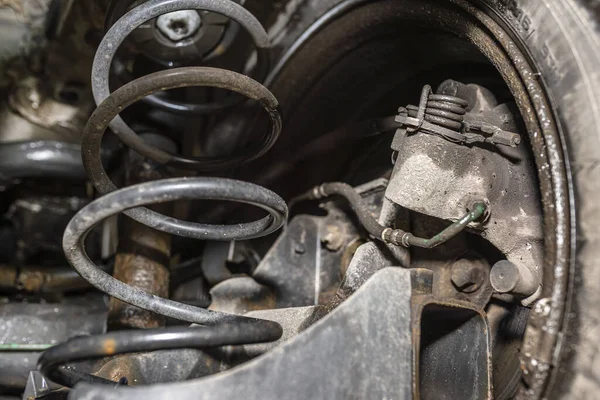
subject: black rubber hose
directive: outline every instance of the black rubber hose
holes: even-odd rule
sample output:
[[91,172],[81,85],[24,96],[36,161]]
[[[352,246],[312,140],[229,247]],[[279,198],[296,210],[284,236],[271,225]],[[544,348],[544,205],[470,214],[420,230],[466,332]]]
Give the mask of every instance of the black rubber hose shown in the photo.
[[181,327],[141,330],[132,330],[116,332],[101,335],[76,337],[43,352],[38,360],[38,368],[42,374],[51,380],[64,386],[72,387],[79,382],[84,381],[91,383],[103,383],[115,386],[119,383],[96,376],[82,373],[65,364],[77,361],[100,358],[129,353],[190,348],[203,348],[228,345],[239,345],[274,341],[280,338],[282,334],[282,327],[274,321],[260,320],[253,321],[247,320],[234,323],[228,323],[207,327]]
[[361,224],[370,234],[377,238],[381,238],[384,229],[370,212],[360,196],[353,187],[345,183],[339,182],[332,182],[330,183],[325,183],[315,189],[321,197],[328,197],[334,195],[339,195],[345,198],[358,218]]
[[386,243],[408,247],[412,246],[424,248],[433,248],[447,241],[465,229],[471,223],[481,219],[485,214],[487,207],[483,201],[475,202],[469,211],[465,215],[442,231],[431,238],[421,238],[399,229],[394,229],[387,227],[381,225],[369,211],[359,194],[355,191],[353,187],[345,183],[339,182],[330,182],[316,187],[295,199],[295,202],[302,200],[315,199],[321,199],[335,195],[339,195],[346,199],[357,216],[362,226],[375,238]]
[[[255,43],[257,56],[257,61],[251,76],[259,81],[263,81],[268,73],[270,61],[269,56],[270,43],[268,35],[258,20],[242,6],[230,0],[151,0],[141,4],[128,12],[112,25],[101,42],[95,56],[92,69],[92,88],[96,105],[100,103],[110,96],[109,81],[110,69],[112,61],[121,44],[130,33],[145,22],[164,14],[181,10],[200,10],[213,12],[223,15],[236,22],[246,30]],[[184,103],[177,104],[171,101],[163,101],[156,97],[150,100],[155,105],[168,110],[173,109],[180,113],[198,114],[214,112],[231,106],[240,101],[237,97],[227,98],[221,103],[192,105]],[[132,131],[118,115],[110,125],[111,129],[119,136]]]
[[[150,294],[144,291],[121,282],[97,267],[87,255],[84,248],[85,238],[92,228],[106,218],[132,208],[152,204],[176,200],[217,199],[237,201],[255,205],[267,211],[271,222],[267,229],[257,233],[252,230],[256,224],[238,224],[230,226],[197,225],[194,237],[219,240],[225,237],[258,237],[272,232],[282,226],[287,214],[287,208],[284,201],[274,193],[262,187],[250,183],[221,178],[172,178],[133,185],[102,196],[84,207],[72,218],[65,230],[63,238],[63,250],[70,265],[85,279],[102,292],[125,302],[155,313],[179,320],[206,325],[213,325],[224,322],[256,320],[234,315],[212,311],[184,304]],[[153,228],[177,235],[182,234],[170,225],[159,224],[150,224]]]
[[[101,193],[108,193],[117,189],[106,173],[100,158],[102,137],[110,121],[122,110],[147,94],[166,88],[206,85],[228,88],[259,101],[267,111],[271,119],[272,125],[271,131],[253,149],[251,154],[230,157],[226,158],[212,157],[191,160],[179,158],[147,144],[133,132],[121,135],[127,146],[157,162],[165,162],[181,167],[189,166],[190,162],[225,169],[260,156],[274,144],[281,130],[281,117],[279,113],[277,100],[266,88],[250,78],[232,71],[203,67],[187,67],[159,72],[145,76],[127,84],[117,90],[94,111],[86,126],[82,140],[82,155],[85,168],[94,187]],[[230,225],[215,227],[175,219],[144,208],[132,210],[125,213],[140,223],[175,235],[208,240],[238,240],[254,238],[276,230],[287,215],[287,208],[279,196],[261,187],[238,181],[239,189],[235,191],[239,198],[233,199],[251,203],[255,200],[251,195],[260,196],[276,210],[277,219],[267,217],[251,223],[234,226]],[[242,194],[243,189],[247,191],[250,198],[246,199]],[[200,197],[206,198],[206,193]],[[278,199],[274,204],[273,199]]]

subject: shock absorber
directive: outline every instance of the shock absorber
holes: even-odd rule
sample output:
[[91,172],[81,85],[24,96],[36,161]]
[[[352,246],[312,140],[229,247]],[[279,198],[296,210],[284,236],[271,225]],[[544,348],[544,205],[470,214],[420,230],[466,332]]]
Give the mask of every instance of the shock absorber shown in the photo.
[[[288,207],[277,194],[261,186],[231,179],[206,177],[161,179],[117,189],[105,171],[100,156],[102,136],[109,127],[131,149],[159,164],[197,170],[220,170],[233,167],[261,156],[274,144],[281,130],[281,118],[277,100],[267,88],[250,77],[231,71],[205,67],[185,67],[157,72],[135,80],[110,93],[108,87],[108,73],[112,59],[120,43],[138,25],[162,14],[178,10],[199,9],[222,14],[235,21],[248,31],[256,43],[259,60],[256,66],[264,69],[268,44],[267,34],[257,20],[244,8],[228,0],[150,0],[131,10],[113,25],[101,42],[94,61],[92,73],[94,95],[98,105],[87,123],[82,140],[82,156],[85,169],[94,187],[103,195],[79,211],[68,224],[63,237],[63,248],[69,264],[93,286],[116,299],[153,313],[202,326],[186,328],[169,328],[116,332],[103,335],[75,338],[46,350],[39,358],[38,369],[54,382],[70,387],[80,381],[115,385],[120,383],[80,372],[69,364],[73,362],[134,352],[244,344],[277,340],[282,334],[281,326],[275,322],[217,312],[173,301],[131,286],[102,271],[86,254],[84,244],[86,236],[94,226],[109,217],[122,212],[139,223],[168,234],[204,240],[240,240],[256,238],[269,234],[280,228],[287,218]],[[270,119],[271,128],[247,153],[226,157],[183,158],[152,146],[141,139],[118,115],[129,106],[145,97],[166,90],[194,86],[201,86],[227,89],[260,103]],[[179,220],[142,207],[152,204],[197,199],[235,201],[256,206],[266,211],[268,215],[255,221],[228,225],[213,225]]]

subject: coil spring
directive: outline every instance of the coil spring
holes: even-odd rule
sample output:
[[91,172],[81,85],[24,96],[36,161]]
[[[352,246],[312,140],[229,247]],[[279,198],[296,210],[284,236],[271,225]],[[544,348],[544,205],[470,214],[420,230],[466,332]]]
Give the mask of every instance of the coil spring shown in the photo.
[[[63,248],[70,265],[96,288],[117,299],[149,311],[186,322],[204,325],[198,328],[167,328],[120,332],[75,338],[46,350],[39,358],[38,369],[52,381],[70,387],[81,381],[116,385],[123,384],[80,372],[66,364],[71,362],[141,351],[245,344],[277,340],[282,334],[282,327],[275,322],[211,311],[156,296],[125,284],[99,269],[86,254],[84,246],[85,237],[93,227],[108,217],[122,212],[141,223],[161,231],[180,236],[208,240],[240,240],[264,236],[280,228],[286,220],[288,211],[286,204],[278,195],[263,187],[251,183],[221,178],[173,178],[144,183],[118,189],[107,175],[100,158],[102,136],[108,127],[130,148],[158,163],[199,170],[213,170],[239,165],[262,155],[274,144],[281,130],[281,119],[276,98],[267,88],[245,75],[221,69],[202,67],[188,67],[156,72],[126,84],[111,94],[108,88],[108,73],[112,59],[120,43],[137,26],[164,13],[184,9],[200,9],[219,13],[233,19],[249,31],[259,49],[268,49],[267,34],[257,20],[241,6],[229,0],[151,0],[131,10],[112,26],[100,44],[92,70],[94,95],[98,106],[89,119],[82,138],[82,156],[85,169],[93,185],[103,196],[92,202],[78,212],[66,227],[63,238]],[[248,154],[229,157],[182,158],[149,146],[117,115],[124,109],[146,96],[165,90],[193,86],[206,86],[228,89],[259,102],[267,112],[271,122],[271,130]],[[206,199],[235,201],[256,206],[267,211],[268,216],[253,222],[231,225],[211,225],[178,220],[141,207],[151,204],[182,199]]]
[[[455,96],[431,93],[431,87],[427,85],[424,89],[423,93],[427,93],[426,105],[424,115],[425,120],[432,123],[452,130],[459,131],[461,130],[464,117],[467,111],[468,101]],[[419,107],[409,104],[406,108],[410,117],[417,117],[419,112]]]

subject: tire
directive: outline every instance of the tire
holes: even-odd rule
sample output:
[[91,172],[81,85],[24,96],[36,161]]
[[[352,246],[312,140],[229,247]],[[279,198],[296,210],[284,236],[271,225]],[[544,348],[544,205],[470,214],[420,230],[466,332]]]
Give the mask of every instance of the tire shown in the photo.
[[570,164],[574,196],[577,240],[571,274],[571,299],[567,302],[566,319],[555,363],[555,372],[546,391],[548,398],[591,399],[600,397],[600,310],[597,306],[600,302],[600,176],[600,79],[600,31],[598,27],[598,16],[593,9],[591,2],[577,2],[573,0],[485,0],[485,4],[510,27],[520,39],[542,76],[559,118]]

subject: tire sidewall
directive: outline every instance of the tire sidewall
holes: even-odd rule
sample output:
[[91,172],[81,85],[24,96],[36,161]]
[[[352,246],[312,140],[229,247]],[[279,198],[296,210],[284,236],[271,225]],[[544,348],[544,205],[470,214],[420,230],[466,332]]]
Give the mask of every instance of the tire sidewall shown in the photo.
[[600,299],[600,291],[596,288],[600,280],[600,175],[600,91],[600,35],[595,14],[580,3],[572,0],[470,0],[510,30],[532,62],[547,92],[560,128],[569,165],[572,190],[573,221],[575,226],[573,262],[571,266],[568,298],[563,329],[559,334],[559,347],[553,361],[555,372],[551,387],[545,392],[549,398],[596,398],[600,390],[600,313],[597,309]]

